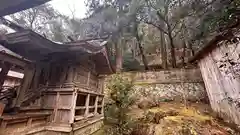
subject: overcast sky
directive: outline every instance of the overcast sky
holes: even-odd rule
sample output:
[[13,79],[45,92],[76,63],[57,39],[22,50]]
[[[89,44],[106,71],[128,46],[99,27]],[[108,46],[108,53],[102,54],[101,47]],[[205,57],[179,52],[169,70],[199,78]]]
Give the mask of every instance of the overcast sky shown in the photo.
[[75,13],[75,17],[80,18],[84,18],[86,13],[86,7],[84,1],[86,0],[53,0],[49,2],[53,7],[61,13],[68,16],[72,16],[72,12],[74,12]]

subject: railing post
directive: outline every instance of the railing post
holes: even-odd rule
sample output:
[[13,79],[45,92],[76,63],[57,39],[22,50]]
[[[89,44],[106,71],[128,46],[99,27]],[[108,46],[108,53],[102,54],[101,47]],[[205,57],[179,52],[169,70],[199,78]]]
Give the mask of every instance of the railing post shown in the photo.
[[98,108],[98,104],[99,96],[96,96],[95,102],[95,106],[94,110],[95,108],[94,112],[95,116],[98,112],[97,113]]
[[86,108],[84,116],[87,117],[88,117],[89,111],[89,104],[90,98],[90,94],[88,94],[86,99],[85,106]]
[[101,111],[101,115],[105,114],[104,113],[104,98],[103,96],[102,103],[101,108],[102,106]]

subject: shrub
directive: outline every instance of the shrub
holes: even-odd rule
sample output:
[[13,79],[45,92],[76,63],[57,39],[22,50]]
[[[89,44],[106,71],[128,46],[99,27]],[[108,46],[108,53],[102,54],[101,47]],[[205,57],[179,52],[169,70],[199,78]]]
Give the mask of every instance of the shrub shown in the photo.
[[132,105],[133,101],[133,100],[130,95],[133,90],[133,86],[132,82],[118,74],[114,75],[113,75],[110,81],[107,86],[110,91],[110,100],[111,102],[106,105],[105,110],[105,115],[106,123],[112,126],[110,127],[112,128],[108,128],[108,135],[113,135],[111,134],[118,135],[128,135],[131,131],[132,128],[131,127],[132,123],[130,118],[129,118],[127,114],[129,111],[129,107]]

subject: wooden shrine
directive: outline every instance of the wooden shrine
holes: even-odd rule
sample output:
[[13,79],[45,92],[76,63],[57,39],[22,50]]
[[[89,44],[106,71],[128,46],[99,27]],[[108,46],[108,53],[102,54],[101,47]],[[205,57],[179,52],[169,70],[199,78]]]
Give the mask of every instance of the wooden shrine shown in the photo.
[[[19,54],[29,61],[28,64],[22,65],[24,69],[24,78],[20,87],[17,91],[17,96],[14,101],[13,108],[17,108],[18,112],[14,115],[3,114],[1,118],[1,133],[10,134],[34,134],[69,135],[89,135],[98,130],[102,126],[104,101],[103,88],[103,76],[114,72],[109,61],[107,52],[105,46],[106,42],[92,41],[79,41],[61,44],[55,43],[29,30],[8,34],[5,39],[1,41],[5,47]],[[15,122],[17,124],[11,124]]]

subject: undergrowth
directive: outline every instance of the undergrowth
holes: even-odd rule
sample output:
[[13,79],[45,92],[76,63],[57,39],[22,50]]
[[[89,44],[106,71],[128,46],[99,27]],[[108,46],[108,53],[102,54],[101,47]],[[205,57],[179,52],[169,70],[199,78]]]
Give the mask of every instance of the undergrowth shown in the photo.
[[114,75],[113,75],[109,82],[107,86],[110,91],[110,101],[105,107],[105,124],[110,125],[106,130],[106,134],[109,135],[129,135],[131,131],[133,126],[132,127],[133,121],[132,123],[131,119],[132,118],[127,115],[130,110],[129,108],[133,103],[133,98],[131,97],[131,93],[133,90],[133,85],[131,81],[125,78],[118,74]]

